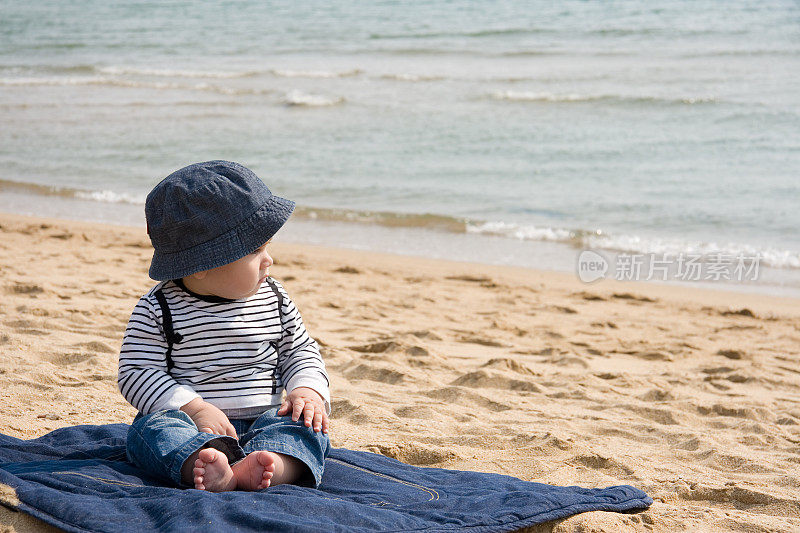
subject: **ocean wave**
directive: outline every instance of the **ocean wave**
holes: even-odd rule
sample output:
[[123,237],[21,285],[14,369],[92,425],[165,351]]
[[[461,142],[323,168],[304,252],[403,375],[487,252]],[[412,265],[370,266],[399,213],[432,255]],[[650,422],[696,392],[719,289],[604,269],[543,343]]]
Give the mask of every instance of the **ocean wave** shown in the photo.
[[232,71],[228,72],[216,71],[188,70],[139,67],[107,66],[109,67],[98,67],[97,71],[103,74],[114,75],[140,75],[162,77],[185,78],[208,78],[229,79],[249,77],[259,74],[258,72],[249,70],[245,71]]
[[637,96],[604,94],[598,95],[591,95],[571,93],[560,94],[548,92],[520,91],[507,90],[491,92],[488,96],[493,99],[502,101],[523,102],[584,102],[603,101],[623,103],[651,103],[671,105],[680,104],[688,105],[718,103],[717,99],[712,96],[701,96],[669,98],[654,96]]
[[0,78],[0,86],[101,86],[165,90],[180,90],[212,92],[227,95],[258,95],[269,94],[275,91],[266,89],[246,88],[235,88],[212,84],[206,82],[191,84],[161,81],[144,81],[115,78],[104,76],[83,76],[77,77],[65,76],[60,77],[26,77]]
[[672,39],[715,36],[720,37],[727,37],[749,35],[752,31],[748,29],[733,29],[717,30],[710,28],[697,29],[681,28],[671,27],[645,27],[633,28],[612,27],[586,30],[581,32],[582,35],[590,36],[609,37],[641,37],[660,36]]
[[94,191],[71,187],[48,185],[43,184],[0,179],[0,190],[8,190],[35,195],[82,199],[106,203],[113,203],[144,204],[146,196],[127,193],[123,193],[107,190]]
[[364,72],[360,69],[354,69],[340,72],[322,71],[288,70],[274,69],[270,71],[274,76],[290,78],[311,78],[326,79],[352,77],[360,75]]
[[380,79],[414,82],[420,82],[439,81],[447,79],[447,77],[439,75],[423,75],[403,73],[401,74],[384,74],[380,76]]
[[431,32],[411,33],[389,34],[380,34],[374,33],[369,35],[369,40],[390,40],[413,39],[447,38],[456,37],[462,37],[477,38],[503,36],[530,35],[547,34],[556,33],[556,30],[552,30],[547,28],[500,28],[496,29],[490,29],[473,31],[455,32]]
[[96,85],[109,83],[111,79],[106,77],[98,76],[63,77],[22,77],[0,78],[0,86],[56,86],[85,85]]
[[603,99],[606,97],[600,96],[594,96],[575,94],[558,94],[547,92],[517,91],[507,90],[494,92],[490,95],[493,99],[523,102],[583,102]]
[[6,65],[0,65],[0,72],[19,75],[26,75],[46,73],[49,74],[97,74],[97,69],[94,65],[86,64],[64,65],[20,65],[8,64]]
[[549,241],[558,242],[572,242],[579,238],[577,234],[573,231],[557,228],[529,226],[496,221],[498,222],[474,222],[466,224],[466,233],[472,233],[483,234],[500,236],[523,240]]
[[761,247],[743,243],[728,242],[720,243],[708,241],[690,241],[678,239],[645,238],[634,235],[599,235],[586,237],[584,244],[589,247],[607,249],[627,253],[664,255],[673,257],[683,254],[691,254],[706,257],[713,257],[719,255],[734,257],[742,256],[749,257],[760,256],[764,265],[780,268],[800,268],[800,253],[771,247]]
[[800,56],[800,48],[785,48],[781,49],[733,49],[701,50],[676,54],[676,57],[689,59],[700,58],[741,57],[746,58],[760,57],[781,56],[793,57]]
[[291,106],[320,107],[334,106],[344,103],[345,99],[342,97],[334,97],[316,94],[305,93],[298,90],[293,90],[285,95],[283,101],[286,105]]
[[711,259],[718,255],[733,257],[752,257],[759,256],[762,265],[778,268],[800,269],[800,252],[787,250],[766,246],[756,246],[743,243],[727,242],[723,243],[648,237],[624,234],[613,235],[600,230],[573,230],[562,228],[542,227],[500,222],[467,223],[466,232],[499,236],[521,240],[558,242],[582,248],[606,250],[631,254],[652,254],[674,256],[682,254],[696,255]]
[[107,203],[121,203],[137,205],[142,205],[145,203],[146,195],[135,195],[124,193],[120,193],[108,190],[96,191],[83,191],[77,190],[74,195],[77,198]]

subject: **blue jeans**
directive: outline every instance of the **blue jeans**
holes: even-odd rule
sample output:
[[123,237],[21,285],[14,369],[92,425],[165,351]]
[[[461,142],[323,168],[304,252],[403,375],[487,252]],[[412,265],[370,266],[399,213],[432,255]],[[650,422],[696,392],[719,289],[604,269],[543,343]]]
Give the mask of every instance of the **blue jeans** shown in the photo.
[[219,450],[226,454],[231,465],[243,459],[251,452],[263,450],[292,456],[303,462],[310,471],[305,484],[316,486],[320,484],[324,466],[324,459],[329,453],[329,441],[328,436],[305,426],[302,419],[294,423],[290,416],[277,416],[277,407],[265,412],[255,420],[230,419],[231,423],[237,432],[238,440],[231,437],[200,432],[190,417],[181,410],[164,410],[145,415],[138,413],[127,434],[127,456],[130,461],[153,476],[171,481],[180,487],[191,487],[181,481],[181,470],[184,462],[194,453],[201,449],[211,447]]

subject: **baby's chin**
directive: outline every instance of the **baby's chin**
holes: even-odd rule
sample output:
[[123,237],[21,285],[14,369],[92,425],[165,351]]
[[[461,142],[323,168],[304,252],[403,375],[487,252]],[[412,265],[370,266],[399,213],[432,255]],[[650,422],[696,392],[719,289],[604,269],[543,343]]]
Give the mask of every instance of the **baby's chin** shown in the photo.
[[216,295],[230,300],[240,300],[249,298],[255,295],[259,292],[261,286],[260,282],[256,287],[244,293],[240,293],[236,294],[232,293],[222,294],[218,294]]
[[242,298],[248,298],[258,293],[261,288],[262,284],[266,282],[267,276],[264,276],[266,277],[260,279],[253,290],[251,291],[245,296]]

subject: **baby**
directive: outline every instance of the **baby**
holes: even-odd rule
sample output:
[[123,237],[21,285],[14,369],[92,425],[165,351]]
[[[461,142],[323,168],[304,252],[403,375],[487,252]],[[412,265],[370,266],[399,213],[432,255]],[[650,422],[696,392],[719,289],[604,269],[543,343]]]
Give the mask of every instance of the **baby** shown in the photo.
[[150,474],[182,486],[211,491],[256,490],[287,483],[319,486],[329,445],[328,434],[330,403],[329,382],[317,343],[308,335],[299,312],[279,282],[267,276],[273,262],[265,247],[293,212],[294,202],[275,196],[251,170],[228,161],[211,161],[182,168],[161,181],[148,195],[145,208],[148,232],[155,251],[148,274],[158,282],[136,305],[129,320],[119,358],[118,385],[123,396],[139,411],[128,432],[127,449],[129,460]]

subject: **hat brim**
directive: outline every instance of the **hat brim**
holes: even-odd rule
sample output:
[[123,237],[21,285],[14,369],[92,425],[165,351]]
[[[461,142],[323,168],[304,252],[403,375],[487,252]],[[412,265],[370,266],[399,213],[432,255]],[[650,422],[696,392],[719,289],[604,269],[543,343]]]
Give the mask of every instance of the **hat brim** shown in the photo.
[[274,236],[290,217],[296,205],[293,201],[273,195],[271,195],[263,205],[237,226],[225,233],[211,240],[174,253],[154,252],[148,275],[154,280],[163,281],[182,278],[197,272],[219,267],[233,262],[256,250]]

